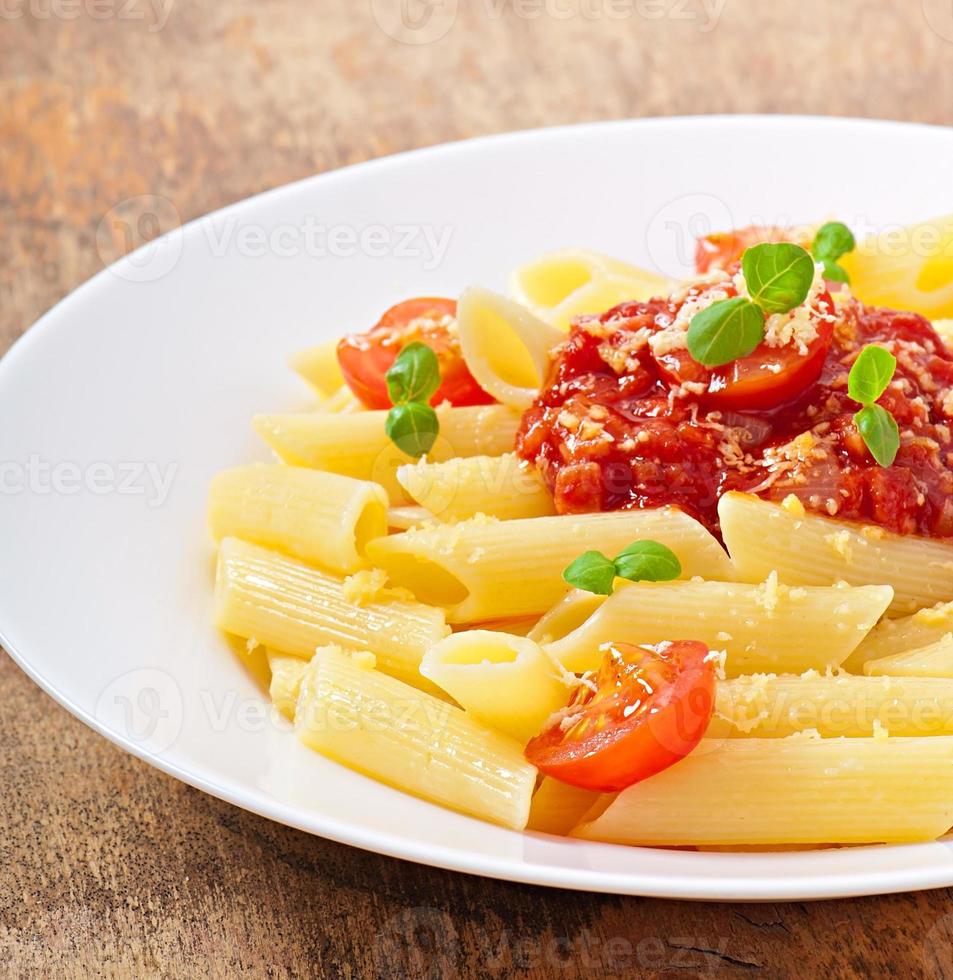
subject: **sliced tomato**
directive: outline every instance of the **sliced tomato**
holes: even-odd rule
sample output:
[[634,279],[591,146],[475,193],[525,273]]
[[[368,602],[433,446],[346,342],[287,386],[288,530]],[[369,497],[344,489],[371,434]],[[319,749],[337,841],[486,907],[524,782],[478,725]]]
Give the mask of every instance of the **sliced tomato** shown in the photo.
[[704,274],[715,269],[726,269],[740,261],[746,249],[760,243],[769,242],[779,242],[791,240],[789,232],[783,228],[772,226],[760,226],[754,225],[728,232],[714,233],[696,240],[695,265],[698,272]]
[[[833,338],[833,324],[825,319],[817,322],[817,337],[807,345],[803,354],[792,343],[781,347],[770,347],[764,342],[748,356],[714,369],[706,368],[694,360],[684,348],[656,356],[656,363],[666,380],[678,387],[686,382],[705,385],[706,391],[700,396],[713,408],[735,411],[768,410],[792,401],[819,379]],[[823,291],[817,299],[817,310],[828,315],[835,309],[829,293]]]
[[617,643],[605,645],[603,663],[595,679],[596,691],[582,685],[562,715],[528,743],[525,755],[540,771],[565,783],[599,792],[616,792],[666,769],[690,753],[700,741],[710,721],[714,703],[715,671],[707,646],[697,641],[677,641],[648,647]]
[[401,350],[411,342],[421,341],[433,349],[439,361],[441,384],[430,402],[435,405],[445,401],[457,406],[488,404],[494,400],[480,387],[468,370],[452,326],[456,313],[456,301],[447,298],[423,297],[404,301],[388,309],[369,332],[346,336],[339,342],[337,350],[339,364],[348,387],[368,409],[383,409],[391,407],[385,376]]

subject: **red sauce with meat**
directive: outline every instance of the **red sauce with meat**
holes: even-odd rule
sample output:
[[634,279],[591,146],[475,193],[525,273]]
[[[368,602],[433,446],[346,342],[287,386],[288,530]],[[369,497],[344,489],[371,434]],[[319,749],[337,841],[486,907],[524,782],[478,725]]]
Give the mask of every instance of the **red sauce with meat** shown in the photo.
[[[555,353],[550,375],[536,402],[525,414],[516,444],[520,456],[536,463],[552,489],[559,514],[676,505],[718,533],[717,500],[728,490],[742,490],[776,501],[794,493],[808,509],[836,518],[876,524],[894,532],[940,537],[953,536],[953,358],[927,320],[916,314],[869,308],[852,299],[834,307],[827,296],[822,301],[830,326],[798,356],[815,360],[806,382],[802,364],[771,369],[782,379],[799,376],[803,384],[781,392],[785,400],[766,408],[764,394],[719,402],[715,382],[685,386],[663,356],[655,357],[650,346],[633,343],[638,332],[660,330],[679,306],[665,299],[625,304],[599,317],[581,318]],[[851,418],[860,407],[847,396],[847,373],[860,350],[869,343],[880,343],[899,359],[895,377],[879,402],[897,418],[902,443],[894,465],[883,469],[872,459]]]

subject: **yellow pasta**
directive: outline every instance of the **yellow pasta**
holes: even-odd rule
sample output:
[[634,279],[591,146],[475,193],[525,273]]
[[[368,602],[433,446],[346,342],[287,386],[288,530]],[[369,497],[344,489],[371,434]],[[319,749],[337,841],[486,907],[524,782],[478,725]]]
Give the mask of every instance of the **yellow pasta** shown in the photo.
[[[701,525],[677,510],[661,509],[502,521],[482,517],[457,524],[414,529],[369,543],[368,556],[374,564],[386,570],[394,583],[408,588],[422,601],[447,608],[450,623],[463,623],[543,613],[568,591],[561,572],[582,552],[594,548],[612,556],[637,539],[653,539],[670,547],[680,558],[684,576],[700,575],[715,578],[730,574],[730,564],[722,548]],[[514,557],[514,542],[519,542],[519,558]]]
[[464,359],[470,372],[482,388],[503,404],[525,409],[531,405],[548,371],[550,351],[565,339],[563,332],[544,322],[519,303],[479,287],[470,287],[460,297],[457,314],[458,334]]
[[594,614],[606,600],[606,596],[590,593],[583,590],[574,589],[567,594],[539,619],[527,635],[538,643],[547,644],[564,637],[581,626]]
[[[386,411],[366,411],[346,415],[307,413],[256,416],[253,421],[256,431],[285,463],[329,471],[382,484],[392,500],[403,500],[403,492],[396,478],[397,467],[413,461],[389,440],[384,431]],[[520,418],[518,413],[499,405],[458,408],[443,406],[437,408],[440,433],[428,457],[431,461],[443,461],[457,456],[498,455],[512,450]]]
[[890,587],[790,587],[779,585],[774,575],[759,586],[707,581],[622,584],[581,626],[545,647],[570,671],[597,669],[602,659],[601,646],[607,643],[655,643],[667,640],[694,639],[727,654],[725,668],[729,675],[762,672],[800,673],[806,670],[839,666],[876,622],[890,602],[892,593]]
[[551,515],[555,513],[552,495],[534,466],[510,453],[495,457],[481,456],[454,459],[439,463],[423,460],[416,464],[401,466],[397,472],[397,479],[406,493],[440,521],[459,521],[481,514],[504,520]]
[[267,658],[271,673],[269,692],[273,703],[280,713],[290,720],[294,721],[295,709],[302,678],[307,667],[308,661],[296,656],[268,651]]
[[829,585],[842,580],[854,585],[891,585],[895,591],[889,614],[901,615],[932,604],[953,599],[953,545],[936,540],[890,534],[879,528],[839,522],[813,514],[800,514],[749,495],[728,492],[719,502],[719,514],[723,536],[741,580],[751,582],[761,580],[774,569],[788,585]]
[[541,782],[533,798],[526,830],[558,835],[567,835],[576,827],[592,808],[600,794],[563,783],[550,777],[545,777]]
[[953,603],[941,603],[934,606],[919,610],[910,616],[893,619],[883,619],[871,632],[843,665],[844,669],[859,675],[867,662],[918,649],[935,643],[953,631]]
[[827,676],[812,672],[802,676],[754,675],[718,683],[713,719],[706,737],[784,737],[800,731],[816,731],[824,737],[871,737],[881,732],[894,736],[953,735],[953,681],[932,677],[862,677],[846,675]]
[[345,654],[324,649],[314,657],[302,681],[295,721],[297,736],[307,746],[343,764],[407,792],[457,810],[516,830],[525,827],[537,773],[523,758],[521,744],[474,721],[464,711],[361,664]]
[[420,667],[420,672],[448,694],[474,718],[524,744],[539,732],[549,717],[559,709],[565,707],[576,684],[540,646],[530,639],[489,630],[471,630],[455,634],[443,640],[426,653]]
[[216,624],[227,632],[254,639],[274,650],[310,659],[316,647],[336,643],[348,649],[374,651],[382,671],[412,683],[429,687],[418,671],[424,653],[447,634],[443,611],[420,603],[393,598],[386,591],[370,597],[340,579],[324,573],[286,556],[231,537],[221,542],[216,582]]
[[337,356],[338,340],[322,343],[297,352],[288,359],[289,366],[323,397],[328,399],[345,386],[343,375],[340,368]]
[[864,666],[865,674],[873,676],[887,676],[933,678],[953,678],[953,633],[947,633],[938,641],[923,647],[868,662]]
[[782,739],[752,738],[703,741],[696,751],[672,767],[623,791],[599,816],[576,829],[574,837],[638,845],[833,844],[894,843],[933,840],[953,825],[953,736],[910,738],[820,738],[794,736]]
[[337,572],[350,572],[366,565],[364,550],[368,541],[387,533],[387,495],[378,484],[311,469],[274,464],[254,464],[225,471],[215,477],[210,490],[208,513],[209,526],[216,541],[226,537],[238,537],[318,564]]
[[521,266],[512,273],[510,286],[514,298],[541,319],[561,330],[567,330],[573,317],[583,314],[601,313],[625,301],[642,301],[664,293],[670,284],[667,280],[653,273],[613,258],[583,249],[570,249],[544,255]]

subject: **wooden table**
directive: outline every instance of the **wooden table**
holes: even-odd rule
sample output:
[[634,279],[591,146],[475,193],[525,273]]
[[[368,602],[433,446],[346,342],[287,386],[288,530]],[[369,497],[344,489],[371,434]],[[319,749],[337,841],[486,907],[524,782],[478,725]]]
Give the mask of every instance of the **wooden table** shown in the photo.
[[[218,0],[0,0],[0,342],[4,349],[47,308],[131,244],[102,235],[101,220],[140,195],[161,195],[183,221],[263,189],[369,157],[482,133],[612,117],[719,112],[803,112],[953,123],[953,10],[947,0],[728,0],[716,20],[695,0],[577,0],[575,16],[566,0],[442,0],[412,37],[392,39],[396,0]],[[953,975],[953,904],[948,891],[821,904],[742,906],[689,904],[581,894],[506,884],[423,868],[326,842],[255,817],[180,784],[115,749],[55,705],[4,656],[0,662],[0,809],[5,836],[0,881],[0,964],[8,976],[100,975],[563,976],[718,973],[756,976]]]

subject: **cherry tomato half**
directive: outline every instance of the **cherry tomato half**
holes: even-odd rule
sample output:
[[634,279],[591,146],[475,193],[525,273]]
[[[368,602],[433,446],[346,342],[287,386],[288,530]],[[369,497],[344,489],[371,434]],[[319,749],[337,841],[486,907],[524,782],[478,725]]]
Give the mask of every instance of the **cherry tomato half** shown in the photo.
[[773,243],[791,240],[790,234],[786,229],[772,226],[750,226],[728,232],[714,233],[696,240],[695,265],[699,274],[704,274],[715,269],[726,269],[740,261],[745,250],[757,244],[768,242]]
[[582,685],[573,697],[561,722],[552,723],[527,744],[525,755],[542,772],[568,784],[598,792],[615,792],[660,772],[689,754],[702,738],[710,720],[714,704],[715,669],[706,646],[698,641],[679,641],[650,646],[606,644],[602,666],[595,677],[596,691]]
[[453,323],[456,313],[456,301],[444,298],[423,297],[404,301],[388,309],[375,326],[368,332],[346,336],[338,344],[337,353],[340,366],[348,387],[368,409],[384,409],[392,407],[384,377],[402,349],[413,341],[420,341],[432,348],[438,359],[442,383],[430,402],[435,405],[445,401],[457,406],[488,404],[495,400],[479,386],[467,368],[457,339],[453,331]]
[[[833,325],[828,319],[820,319],[817,323],[817,335],[807,346],[803,354],[793,343],[773,348],[762,342],[750,355],[718,368],[709,369],[695,362],[684,347],[655,357],[656,362],[665,379],[677,386],[689,381],[707,386],[701,397],[713,408],[735,411],[771,409],[794,400],[819,378],[833,338]],[[816,307],[820,313],[828,315],[834,311],[834,303],[826,291],[817,296]]]

